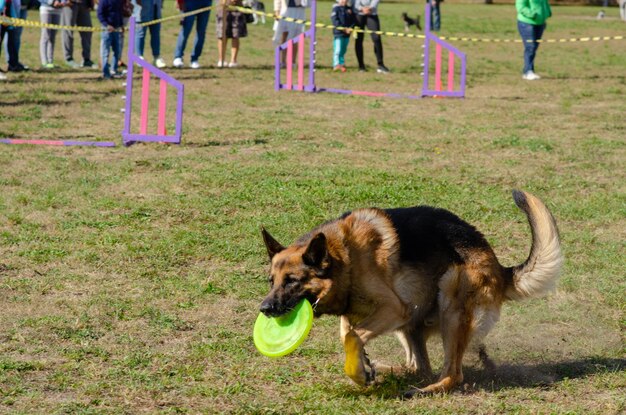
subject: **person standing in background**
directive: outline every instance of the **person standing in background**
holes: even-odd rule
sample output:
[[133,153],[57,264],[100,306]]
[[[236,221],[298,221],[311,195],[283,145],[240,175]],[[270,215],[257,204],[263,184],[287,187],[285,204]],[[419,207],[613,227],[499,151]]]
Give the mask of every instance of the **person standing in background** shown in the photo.
[[[44,69],[54,69],[54,53],[55,41],[57,29],[41,28],[40,49],[40,54],[42,65]],[[41,0],[40,5],[40,22],[44,24],[50,24],[59,25],[61,20],[61,10],[64,8],[69,6],[69,2],[66,0]]]
[[[337,71],[346,72],[345,59],[345,55],[354,23],[354,13],[347,0],[337,0],[337,3],[333,7],[331,13],[331,22],[334,27],[333,32],[334,39],[333,42],[333,70]],[[342,27],[344,29],[338,29],[338,27]]]
[[[13,35],[14,43],[13,48],[10,48],[8,36],[3,43],[6,56],[6,60],[8,64],[8,71],[13,72],[20,72],[29,70],[29,67],[21,63],[19,59],[19,54],[21,46],[21,38],[23,27],[21,26],[15,26]],[[16,11],[18,14],[17,18],[25,20],[27,19],[29,5],[32,0],[23,0],[20,2],[15,2],[14,5],[20,4],[19,10],[16,5]]]
[[525,80],[537,80],[541,77],[534,72],[534,61],[539,44],[537,41],[541,39],[546,26],[546,20],[552,15],[550,6],[547,0],[516,0],[517,20],[518,30],[522,38],[524,49],[524,59],[523,74],[522,78]]
[[[133,12],[135,5],[131,0],[122,0],[123,29],[120,34],[119,38],[120,46],[120,56],[123,56],[124,45],[124,41],[125,37],[124,35],[129,23],[130,17],[133,16]],[[124,68],[126,65],[121,57],[118,63],[120,68]]]
[[[380,0],[356,0],[354,4],[354,10],[356,14],[356,22],[355,27],[362,29],[366,28],[371,31],[380,31],[380,23],[377,12],[377,7]],[[371,33],[371,38],[374,45],[374,50],[376,57],[378,66],[377,73],[390,73],[389,69],[384,65],[383,58],[383,49],[381,36],[375,33]],[[359,71],[363,72],[367,70],[364,62],[363,51],[364,33],[359,31],[355,43],[355,50],[359,66]]]
[[[15,59],[15,36],[16,32],[14,26],[0,25],[0,46],[6,34],[8,38],[7,48],[9,49],[9,57]],[[0,15],[15,18],[19,16],[20,0],[0,0]],[[4,72],[0,71],[0,80],[6,80],[7,78]],[[13,62],[9,62],[9,67]]]
[[[91,12],[93,9],[93,0],[69,0],[69,6],[62,9],[61,14],[61,24],[67,26],[92,27]],[[61,33],[62,44],[66,65],[72,68],[77,68],[81,66],[73,60],[74,44],[74,31],[63,29]],[[92,68],[96,65],[91,61],[91,52],[92,32],[88,31],[81,31],[79,34],[81,41],[82,55],[82,67]]]
[[[216,26],[218,53],[218,57],[217,68],[236,68],[238,65],[238,56],[240,45],[240,38],[247,37],[247,26],[245,14],[237,10],[227,10],[227,6],[233,6],[242,7],[242,0],[222,0],[220,6],[216,11]],[[231,50],[230,61],[228,64],[225,59],[226,55],[227,39],[231,39]]]
[[[210,15],[210,9],[199,14],[184,17],[181,23],[181,27],[178,36],[174,56],[173,67],[180,68],[184,67],[183,57],[186,44],[193,27],[194,21],[196,22],[196,35],[193,50],[190,57],[190,65],[192,69],[196,69],[200,68],[199,59],[203,49]],[[212,0],[179,0],[177,3],[181,13],[190,12],[212,6]]]
[[[102,26],[101,37],[101,59],[102,63],[103,79],[110,79],[121,76],[118,67],[121,54],[119,35],[123,29],[123,0],[99,0],[97,11],[97,16]],[[112,69],[109,63],[109,53],[113,50]]]
[[[296,37],[305,31],[304,24],[285,20],[281,18],[288,18],[300,20],[304,20],[306,16],[306,8],[308,4],[308,0],[274,0],[274,16],[276,17],[273,28],[274,32],[273,41],[274,48],[280,45],[287,41]],[[285,66],[286,49],[281,52],[281,66]],[[294,49],[294,59],[297,52]]]
[[430,4],[430,11],[431,31],[439,31],[441,27],[441,21],[440,4],[444,0],[427,0],[427,3]]
[[[150,41],[153,57],[153,62],[156,67],[161,68],[166,67],[166,63],[160,56],[160,36],[161,22],[147,26],[137,25],[137,29],[135,43],[135,53],[143,58],[144,54],[145,42],[147,30],[150,32]],[[137,23],[148,22],[162,18],[162,0],[135,0],[134,15]]]

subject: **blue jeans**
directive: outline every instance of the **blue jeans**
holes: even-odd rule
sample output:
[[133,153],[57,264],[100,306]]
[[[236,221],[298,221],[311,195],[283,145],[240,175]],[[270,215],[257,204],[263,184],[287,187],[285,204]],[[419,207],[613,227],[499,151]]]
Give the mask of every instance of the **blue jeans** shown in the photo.
[[120,32],[108,32],[104,27],[101,36],[101,57],[103,68],[103,75],[106,79],[111,77],[111,68],[109,62],[109,55],[112,48],[113,51],[113,72],[118,72],[118,64],[121,56],[120,39]]
[[4,39],[6,33],[7,37],[7,55],[9,67],[18,65],[18,56],[16,50],[16,43],[15,36],[16,38],[17,27],[11,27],[2,25],[0,28],[0,44]]
[[[135,39],[135,53],[140,56],[144,55],[146,33],[149,29],[151,39],[150,41],[153,57],[156,58],[160,56],[160,35],[161,23],[159,23],[145,27],[138,25],[137,27]],[[147,22],[161,18],[161,5],[148,0],[144,0],[141,9],[139,22]]]
[[547,24],[539,25],[534,25],[518,21],[518,30],[522,38],[524,45],[524,65],[523,72],[524,74],[530,71],[534,71],[534,61],[539,44],[535,41],[541,39],[541,38]]
[[[19,54],[21,43],[21,36],[23,27],[14,26],[13,31],[14,31],[13,35],[14,47],[13,52],[16,56],[15,55],[15,59],[11,59],[11,55],[9,52],[9,35],[3,43],[4,50],[7,64],[8,63],[11,65],[15,65],[19,64]],[[27,19],[27,9],[20,9],[20,12],[18,18],[25,20]],[[9,63],[10,59],[13,63]]]
[[350,39],[347,35],[346,37],[340,36],[335,36],[333,44],[333,67],[340,65],[345,65],[345,55]]
[[[174,56],[176,58],[182,58],[184,54],[184,50],[188,39],[193,27],[194,21],[196,19],[196,36],[193,51],[191,58],[192,62],[198,61],[202,51],[205,40],[207,27],[211,10],[194,15],[185,17],[182,22],[182,25],[178,35]],[[208,7],[212,5],[212,0],[186,0],[184,3],[184,8],[183,12],[189,12]]]
[[431,28],[432,31],[439,31],[441,26],[440,2],[440,1],[429,0],[427,1],[431,6],[430,12]]

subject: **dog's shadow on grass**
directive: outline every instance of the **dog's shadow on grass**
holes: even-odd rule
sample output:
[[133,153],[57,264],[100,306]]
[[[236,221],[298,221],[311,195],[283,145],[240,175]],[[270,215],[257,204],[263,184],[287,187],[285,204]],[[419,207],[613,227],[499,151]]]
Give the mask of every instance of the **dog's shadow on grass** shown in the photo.
[[[530,388],[549,389],[565,379],[581,379],[595,374],[626,371],[626,359],[594,357],[586,357],[581,359],[558,362],[550,362],[531,364],[500,364],[493,370],[484,370],[479,367],[463,367],[464,383],[455,389],[455,393],[465,393],[469,394],[481,391],[494,392],[510,388]],[[374,385],[365,389],[356,388],[351,385],[329,392],[341,397],[371,396],[384,399],[400,399],[404,392],[415,387],[424,387],[429,383],[414,375],[408,374],[406,375],[387,375]]]

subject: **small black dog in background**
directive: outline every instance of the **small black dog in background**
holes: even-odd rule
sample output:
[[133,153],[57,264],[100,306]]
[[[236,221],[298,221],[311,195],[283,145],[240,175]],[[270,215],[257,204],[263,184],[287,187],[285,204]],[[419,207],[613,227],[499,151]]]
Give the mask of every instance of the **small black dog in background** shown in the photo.
[[413,18],[409,17],[407,13],[402,13],[402,18],[404,22],[404,28],[405,32],[409,31],[411,26],[416,26],[417,29],[421,31],[422,30],[420,22],[420,15],[417,15],[416,19],[411,19]]
[[[244,0],[243,3],[244,7],[248,7],[257,12],[265,13],[265,6],[263,2],[258,0]],[[259,20],[264,25],[266,22],[265,14],[252,14],[252,21],[249,23],[258,24]]]

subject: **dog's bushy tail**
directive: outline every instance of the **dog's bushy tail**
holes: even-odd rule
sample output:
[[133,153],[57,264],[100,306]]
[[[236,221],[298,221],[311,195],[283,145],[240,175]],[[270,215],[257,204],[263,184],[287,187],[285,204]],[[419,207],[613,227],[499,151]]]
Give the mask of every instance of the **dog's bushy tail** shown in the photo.
[[512,300],[518,300],[543,296],[554,288],[560,274],[564,259],[561,251],[559,234],[555,219],[541,200],[531,194],[514,189],[513,196],[516,204],[526,215],[530,225],[532,236],[532,244],[529,256],[525,262],[518,266],[507,268],[507,285],[505,293],[506,298]]

